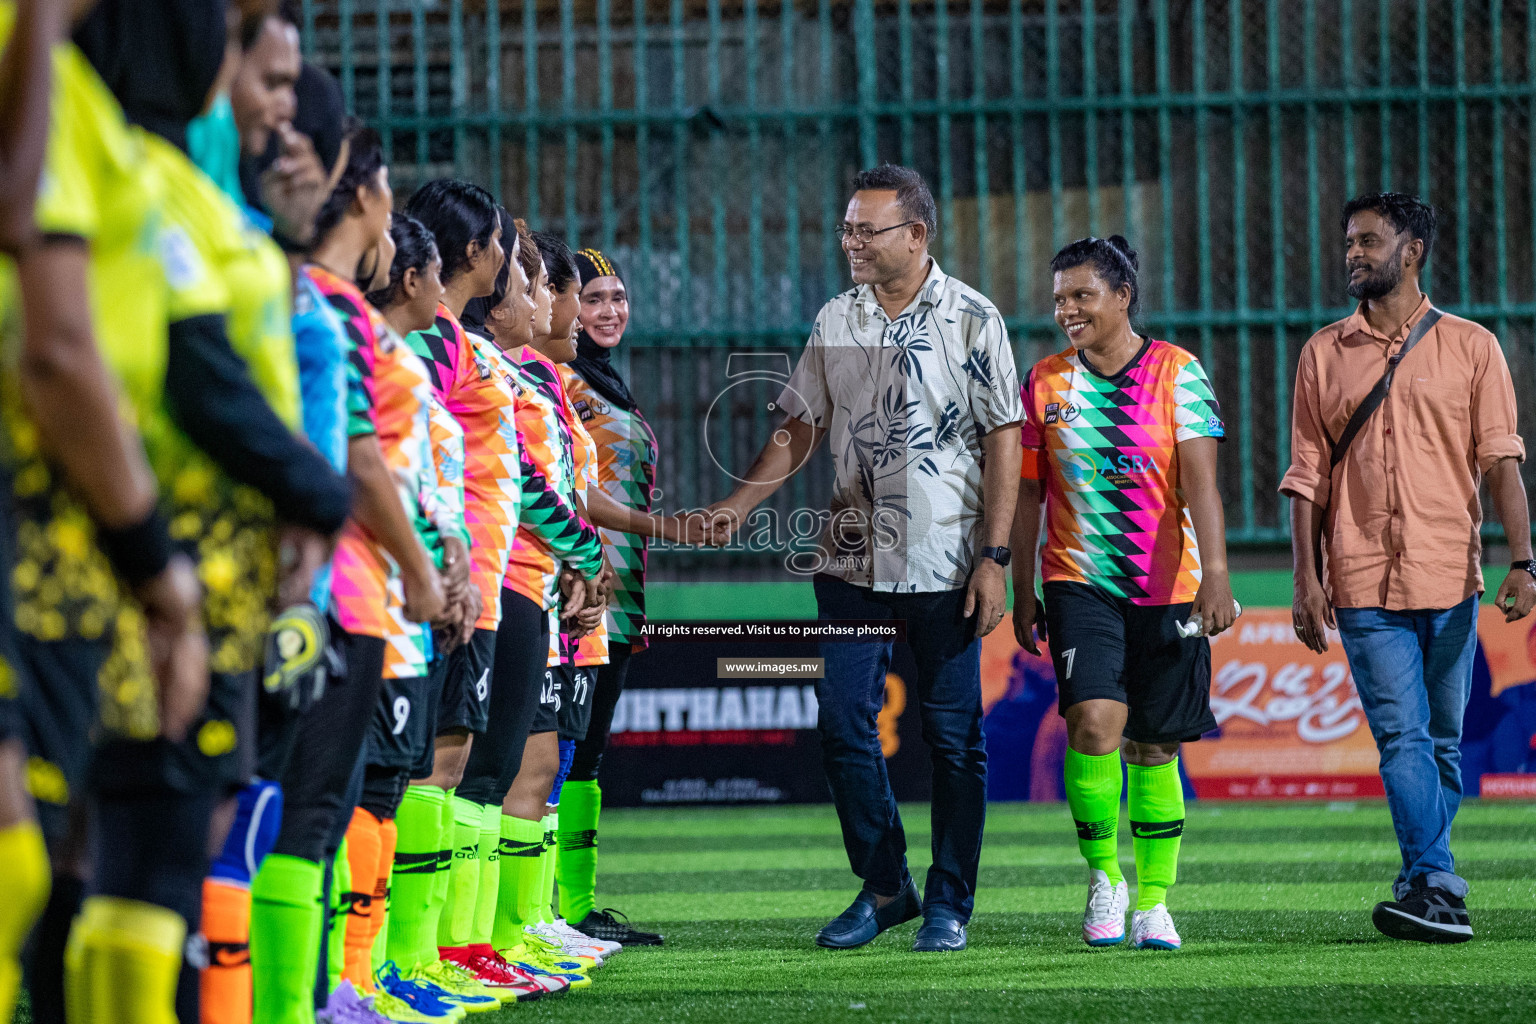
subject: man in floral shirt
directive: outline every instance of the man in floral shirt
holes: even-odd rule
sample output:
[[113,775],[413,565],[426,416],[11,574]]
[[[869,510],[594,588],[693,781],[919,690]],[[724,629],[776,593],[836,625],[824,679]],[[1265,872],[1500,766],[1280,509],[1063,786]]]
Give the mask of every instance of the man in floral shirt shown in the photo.
[[839,233],[855,286],[822,307],[802,357],[777,403],[788,416],[732,496],[713,508],[715,543],[802,465],[825,434],[830,436],[836,478],[829,516],[813,566],[820,619],[902,620],[918,669],[915,686],[933,759],[933,862],[921,901],[906,866],[904,834],[875,730],[892,642],[823,642],[825,673],[817,688],[824,757],[852,868],[865,884],[853,905],[819,932],[817,943],[837,949],[863,945],[885,929],[924,914],[915,951],[963,949],[973,904],[985,808],[985,753],[981,729],[978,641],[997,625],[1005,609],[1004,567],[1020,462],[1021,402],[1013,354],[1000,314],[984,296],[943,272],[926,251],[936,228],[935,204],[926,183],[912,169],[883,165],[860,174]]

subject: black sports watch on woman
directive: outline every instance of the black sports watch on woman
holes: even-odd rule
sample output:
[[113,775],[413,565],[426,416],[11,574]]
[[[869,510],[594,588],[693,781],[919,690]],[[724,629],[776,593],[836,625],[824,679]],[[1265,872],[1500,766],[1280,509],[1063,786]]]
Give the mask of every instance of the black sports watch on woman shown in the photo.
[[[1011,562],[1011,550],[1005,546],[987,547],[982,549],[980,556],[993,559],[1001,567],[1005,567]],[[1536,559],[1531,563],[1536,566]]]
[[1514,561],[1511,566],[1511,571],[1522,570],[1526,572],[1536,580],[1536,559]]

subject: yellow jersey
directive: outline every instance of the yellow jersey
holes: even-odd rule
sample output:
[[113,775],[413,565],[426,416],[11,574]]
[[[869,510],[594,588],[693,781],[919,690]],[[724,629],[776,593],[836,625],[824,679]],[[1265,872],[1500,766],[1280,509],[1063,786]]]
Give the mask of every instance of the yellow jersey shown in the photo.
[[[300,424],[298,371],[290,324],[290,281],[286,256],[182,151],[153,134],[144,140],[148,164],[164,183],[165,202],[158,244],[167,287],[167,320],[171,324],[202,315],[222,315],[231,347],[246,363],[259,390],[291,430]],[[151,462],[160,478],[173,539],[195,553],[204,590],[204,617],[210,644],[210,669],[227,675],[247,671],[259,663],[277,581],[275,518],[269,501],[253,489],[236,484],[172,424],[163,410],[157,410],[145,436]]]
[[[128,125],[115,99],[81,53],[68,43],[55,47],[49,139],[35,213],[38,229],[46,235],[78,237],[90,248],[89,297],[94,331],[103,353],[125,390],[124,414],[138,424],[159,402],[165,367],[165,287],[156,241],[162,196],[160,179],[145,168],[143,134]],[[13,263],[0,259],[0,348],[6,367],[0,392],[17,501],[16,622],[19,629],[41,640],[105,639],[117,616],[119,597],[112,570],[94,544],[94,528],[80,504],[55,482],[22,405],[14,367],[19,354],[22,324]],[[0,5],[0,47],[7,43],[14,24],[14,7]]]

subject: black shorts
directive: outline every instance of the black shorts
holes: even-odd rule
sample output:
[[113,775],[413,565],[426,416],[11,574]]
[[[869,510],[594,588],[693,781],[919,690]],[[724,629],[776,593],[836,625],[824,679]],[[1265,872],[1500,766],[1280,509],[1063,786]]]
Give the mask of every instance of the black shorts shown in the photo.
[[365,757],[367,764],[392,769],[412,769],[432,746],[433,734],[431,708],[433,687],[439,680],[430,674],[426,676],[401,679],[383,678],[380,698],[376,703],[369,728]]
[[103,738],[96,745],[89,771],[90,787],[96,795],[131,797],[169,792],[189,796],[211,794],[220,799],[234,794],[251,780],[256,768],[255,701],[256,674],[254,669],[238,673],[211,673],[208,703],[182,740],[127,738],[103,729]]
[[424,725],[427,741],[411,766],[409,774],[411,779],[425,779],[432,775],[435,765],[435,737],[441,734],[438,717],[442,709],[444,685],[450,670],[449,657],[439,655],[430,664],[428,678],[426,721]]
[[71,800],[84,789],[91,760],[91,746],[98,713],[98,677],[110,651],[110,640],[88,641],[80,640],[40,641],[24,633],[16,637],[17,660],[31,683],[21,691],[20,704],[23,731],[29,755],[28,785],[37,803],[40,823],[50,843],[62,840],[67,830],[67,809]]
[[189,771],[208,788],[229,793],[243,788],[254,777],[257,757],[256,716],[256,669],[240,673],[212,673],[208,703],[203,713],[189,732],[187,757]]
[[[283,779],[295,752],[295,745],[301,729],[300,722],[311,708],[329,696],[334,704],[333,690],[348,685],[351,669],[347,656],[348,647],[362,648],[368,662],[365,671],[370,668],[375,654],[381,659],[384,641],[378,638],[349,636],[334,619],[327,616],[325,633],[326,651],[315,671],[325,673],[324,684],[315,700],[300,707],[293,706],[285,699],[264,699],[264,690],[257,693],[258,748],[257,773],[261,778],[277,781]],[[310,673],[295,685],[307,687],[313,692],[316,677]]]
[[493,674],[496,637],[496,630],[476,629],[467,644],[455,648],[446,658],[446,676],[441,690],[434,735],[453,730],[465,730],[482,734],[487,728],[490,688]]
[[529,731],[529,735],[547,732],[558,732],[560,724],[560,710],[564,702],[562,693],[561,674],[565,666],[547,666],[539,677],[538,701]]
[[557,711],[558,739],[580,741],[586,737],[593,710],[593,698],[597,673],[599,666],[576,666],[566,663],[552,670],[559,689],[560,704]]
[[25,741],[24,719],[21,702],[21,693],[25,686],[26,673],[18,654],[15,643],[17,633],[11,596],[12,551],[14,547],[11,484],[9,473],[0,466],[0,742],[11,740]]
[[1050,649],[1058,683],[1060,711],[1090,699],[1112,699],[1128,705],[1126,739],[1147,743],[1191,742],[1217,726],[1210,707],[1211,661],[1209,639],[1202,637],[1180,638],[1175,625],[1187,621],[1193,604],[1140,606],[1091,585],[1053,580],[1042,586]]

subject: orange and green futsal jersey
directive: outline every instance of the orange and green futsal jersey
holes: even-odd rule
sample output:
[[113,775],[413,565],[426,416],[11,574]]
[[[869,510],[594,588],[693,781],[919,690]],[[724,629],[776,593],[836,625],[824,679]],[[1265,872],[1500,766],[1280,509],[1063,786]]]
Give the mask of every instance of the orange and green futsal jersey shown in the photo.
[[[433,401],[430,378],[425,365],[393,328],[386,324],[374,368],[376,410],[375,421],[385,461],[395,477],[403,507],[412,518],[414,530],[438,570],[444,566],[444,552],[439,524],[444,518],[437,502],[442,491],[437,455],[432,443],[431,412]],[[431,624],[412,622],[405,617],[403,581],[397,570],[390,578],[389,625],[387,632],[383,676],[389,680],[426,677],[434,652]]]
[[451,311],[440,305],[433,328],[408,335],[407,344],[424,360],[435,398],[462,431],[463,521],[470,545],[471,582],[479,589],[484,607],[475,628],[495,630],[500,621],[500,588],[518,519],[521,496],[520,465],[515,416],[515,382],[502,366],[499,353],[490,342],[468,335]]
[[1139,605],[1184,604],[1193,600],[1202,578],[1194,531],[1179,488],[1178,443],[1198,437],[1225,437],[1220,410],[1203,368],[1192,354],[1165,341],[1147,340],[1128,366],[1112,379],[1101,375],[1072,347],[1035,364],[1021,390],[1026,416],[1022,429],[1023,477],[1045,481],[1047,536],[1042,562],[1043,580],[1088,583]]
[[[304,269],[343,322],[349,341],[348,437],[376,434],[384,460],[395,479],[402,506],[413,518],[418,534],[436,560],[442,555],[434,521],[438,480],[430,442],[431,383],[425,365],[366,300],[356,285],[312,264]],[[430,627],[404,618],[404,597],[398,567],[381,546],[355,519],[347,520],[333,558],[332,611],[347,632],[385,639],[385,678],[413,678],[426,675],[431,655]]]
[[[523,460],[523,503],[504,585],[554,614],[559,604],[558,575],[563,567],[571,567],[589,580],[601,570],[602,547],[595,529],[580,516],[575,499],[577,479],[573,435],[569,425],[574,419],[555,364],[526,345],[515,352],[503,354],[503,364],[515,368],[524,384],[516,409],[518,434]],[[552,644],[555,664],[559,662],[558,647]],[[559,628],[552,622],[552,637]]]
[[[590,384],[574,372],[561,367],[567,393],[578,422],[588,431],[597,449],[597,484],[615,501],[645,513],[650,513],[658,450],[654,435],[638,408],[622,409],[605,400]],[[611,640],[644,648],[644,582],[648,539],[641,535],[600,529],[604,551],[618,576],[605,619]]]
[[[598,475],[598,456],[595,442],[580,420],[569,401],[569,391],[567,391],[567,414],[573,437],[576,475],[576,492],[583,508],[587,507],[588,494],[599,486]],[[608,618],[606,614],[595,630],[580,639],[569,660],[577,666],[591,666],[608,664],[610,660]],[[564,383],[575,378],[564,366],[559,368]]]
[[437,397],[436,392],[429,389],[429,419],[432,456],[436,472],[436,511],[434,522],[440,537],[458,537],[467,547],[471,542],[465,521],[464,506],[465,501],[464,478],[465,439],[463,428]]

